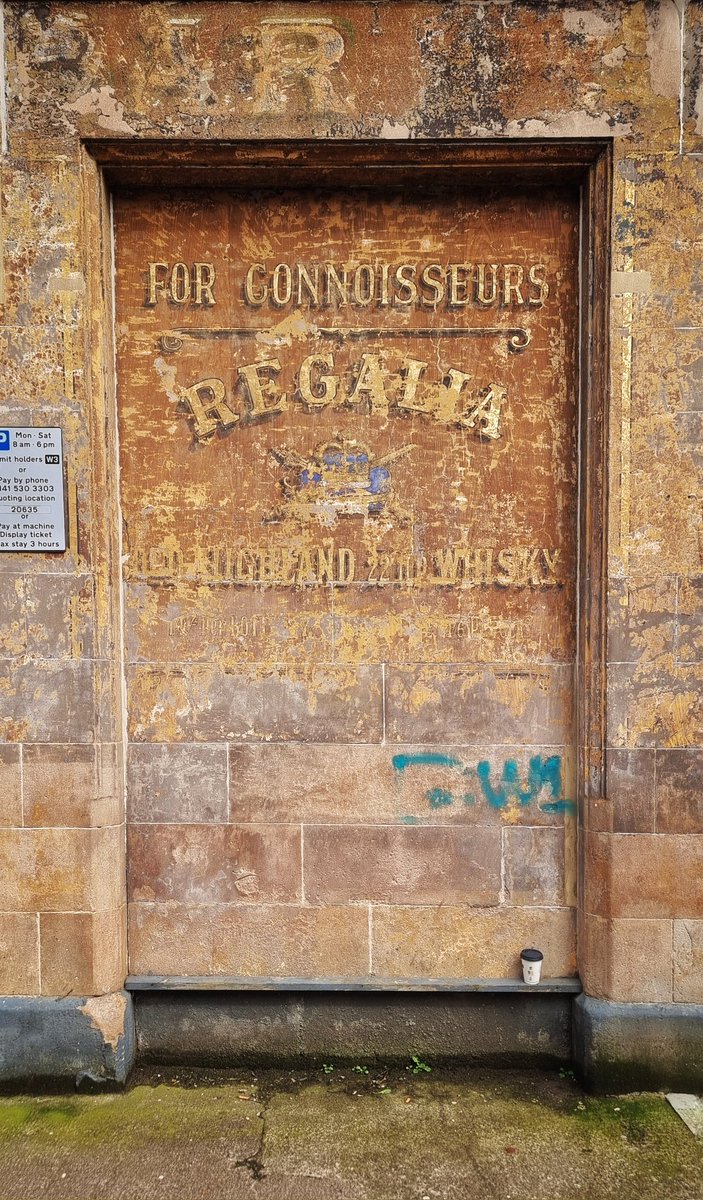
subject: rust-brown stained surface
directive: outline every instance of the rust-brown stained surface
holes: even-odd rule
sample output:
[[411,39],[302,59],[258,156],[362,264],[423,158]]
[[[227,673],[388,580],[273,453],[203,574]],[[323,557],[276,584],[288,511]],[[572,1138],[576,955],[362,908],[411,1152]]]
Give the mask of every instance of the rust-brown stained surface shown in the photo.
[[432,190],[421,190],[135,193],[116,201],[118,368],[129,727],[131,972],[260,975],[510,975],[541,914],[551,976],[573,973],[573,671],[575,635],[577,477],[576,406],[578,206],[568,191],[509,193]]

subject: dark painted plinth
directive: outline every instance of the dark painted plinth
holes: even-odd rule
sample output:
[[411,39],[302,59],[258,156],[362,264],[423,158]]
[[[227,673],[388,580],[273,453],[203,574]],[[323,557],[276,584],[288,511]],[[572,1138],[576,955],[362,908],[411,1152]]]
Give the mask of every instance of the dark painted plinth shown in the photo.
[[124,1085],[136,1056],[143,1063],[218,1067],[291,1064],[312,1061],[403,1062],[415,1053],[435,1064],[553,1067],[574,1061],[587,1087],[596,1092],[620,1092],[657,1089],[698,1092],[703,1091],[703,1005],[618,1004],[562,992],[488,992],[252,991],[143,990],[94,999],[10,998],[0,999],[0,1086],[5,1090],[24,1087],[92,1085],[108,1087]]
[[220,1067],[244,1064],[274,1065],[308,1060],[405,1061],[414,1053],[436,1063],[553,1066],[571,1061],[571,996],[567,994],[499,994],[469,993],[453,994],[353,992],[241,992],[147,991],[134,993],[138,1059],[143,1063]]
[[42,1086],[60,1087],[88,1085],[112,1087],[124,1084],[133,1064],[135,1049],[133,1006],[129,993],[121,992],[97,999],[85,998],[15,997],[0,999],[0,1085],[6,1090]]
[[587,1088],[599,1092],[621,1092],[662,1089],[697,1093],[703,1090],[703,1005],[685,1004],[627,1004],[598,1000],[582,995],[574,1001],[574,1060]]

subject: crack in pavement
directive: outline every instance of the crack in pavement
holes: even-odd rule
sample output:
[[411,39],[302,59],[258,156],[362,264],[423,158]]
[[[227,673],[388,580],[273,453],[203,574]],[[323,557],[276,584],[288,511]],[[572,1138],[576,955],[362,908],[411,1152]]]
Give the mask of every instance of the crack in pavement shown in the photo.
[[258,1148],[254,1154],[234,1161],[234,1167],[248,1170],[252,1178],[258,1181],[266,1177],[266,1172],[264,1164],[264,1154],[266,1134],[266,1119],[270,1098],[266,1098],[259,1113],[262,1123]]

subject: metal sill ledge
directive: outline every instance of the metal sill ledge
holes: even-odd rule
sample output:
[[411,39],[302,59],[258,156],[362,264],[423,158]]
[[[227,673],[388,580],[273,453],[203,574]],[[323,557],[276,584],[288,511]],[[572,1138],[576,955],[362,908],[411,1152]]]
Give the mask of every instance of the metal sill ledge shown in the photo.
[[132,992],[185,990],[190,991],[258,991],[285,992],[361,992],[468,993],[535,993],[580,994],[583,989],[579,978],[546,979],[535,985],[516,979],[422,979],[375,977],[300,979],[264,977],[206,976],[135,976],[127,976],[125,988]]

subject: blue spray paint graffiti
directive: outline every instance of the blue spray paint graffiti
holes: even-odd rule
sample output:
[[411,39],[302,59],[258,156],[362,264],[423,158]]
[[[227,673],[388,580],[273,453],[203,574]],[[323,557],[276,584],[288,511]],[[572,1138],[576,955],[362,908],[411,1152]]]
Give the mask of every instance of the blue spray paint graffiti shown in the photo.
[[452,793],[440,787],[436,787],[425,793],[431,809],[436,809],[453,804],[453,797]]
[[[576,809],[575,801],[563,797],[562,758],[558,755],[547,756],[535,755],[530,757],[526,780],[522,780],[516,759],[508,759],[504,761],[500,779],[493,782],[490,762],[483,760],[479,761],[475,768],[466,765],[453,756],[435,752],[425,752],[416,754],[396,754],[391,761],[396,771],[401,773],[412,767],[443,767],[458,771],[463,777],[476,777],[482,799],[494,810],[504,809],[513,801],[523,808],[538,801],[539,811],[550,814],[574,813]],[[457,797],[445,787],[435,786],[424,793],[430,809],[435,810],[453,805]],[[466,805],[475,803],[476,797],[472,792],[464,791],[460,800]]]
[[476,771],[484,798],[492,808],[505,808],[511,799],[515,799],[521,807],[529,805],[546,789],[552,799],[539,804],[541,811],[558,813],[574,811],[574,802],[563,799],[560,756],[550,756],[546,758],[538,755],[530,758],[528,771],[527,788],[521,787],[517,762],[512,759],[505,760],[501,779],[497,786],[492,786],[490,778],[491,772],[490,764],[484,760],[477,764]]
[[411,766],[443,766],[463,770],[463,765],[460,760],[441,753],[428,752],[417,754],[395,754],[392,760],[394,768],[401,772]]

